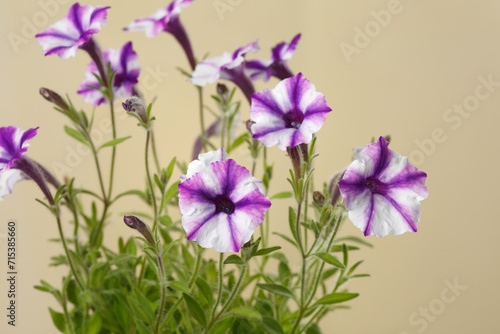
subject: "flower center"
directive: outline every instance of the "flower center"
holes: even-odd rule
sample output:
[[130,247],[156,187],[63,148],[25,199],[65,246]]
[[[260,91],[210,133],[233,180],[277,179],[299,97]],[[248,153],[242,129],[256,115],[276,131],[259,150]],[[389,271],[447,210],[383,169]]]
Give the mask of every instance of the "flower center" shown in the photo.
[[366,180],[366,184],[372,193],[380,193],[383,189],[384,184],[376,179],[372,177],[368,177]]
[[223,195],[217,195],[214,199],[214,203],[216,207],[216,212],[218,213],[222,212],[228,214],[230,214],[234,212],[235,208],[234,204],[230,199]]
[[302,123],[304,119],[304,117],[303,113],[297,110],[294,110],[285,114],[283,118],[285,122],[285,126],[288,128],[293,128],[298,129]]

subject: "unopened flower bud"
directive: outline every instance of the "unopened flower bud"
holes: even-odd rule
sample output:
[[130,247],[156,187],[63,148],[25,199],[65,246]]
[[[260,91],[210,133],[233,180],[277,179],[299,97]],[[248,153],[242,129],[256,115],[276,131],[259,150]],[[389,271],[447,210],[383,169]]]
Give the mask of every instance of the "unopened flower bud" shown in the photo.
[[136,230],[144,236],[144,237],[152,247],[155,247],[155,242],[148,227],[147,226],[142,220],[135,216],[124,216],[123,220],[124,220],[125,224],[129,227]]
[[57,107],[65,111],[69,111],[69,107],[62,97],[60,95],[53,91],[49,89],[41,87],[39,91],[43,98],[50,102],[54,103]]
[[325,198],[323,194],[322,193],[318,191],[314,191],[313,194],[313,199],[314,203],[315,203],[320,206],[323,206],[325,202]]
[[148,122],[147,114],[145,106],[143,100],[136,96],[133,96],[122,103],[123,108],[129,113],[134,114],[138,117],[138,119],[144,123]]
[[251,120],[247,120],[246,125],[246,127],[249,133],[252,134],[251,128],[254,123],[255,125],[255,122]]
[[229,96],[229,91],[226,85],[219,83],[217,85],[217,93],[224,101],[228,101],[227,100]]
[[391,139],[391,136],[389,135],[387,135],[384,137],[387,142],[390,143]]
[[333,175],[330,181],[328,191],[329,195],[331,199],[331,205],[335,205],[339,199],[341,195],[340,192],[339,185],[338,185],[340,181],[343,177],[345,172],[345,169],[344,171],[336,173],[337,174]]

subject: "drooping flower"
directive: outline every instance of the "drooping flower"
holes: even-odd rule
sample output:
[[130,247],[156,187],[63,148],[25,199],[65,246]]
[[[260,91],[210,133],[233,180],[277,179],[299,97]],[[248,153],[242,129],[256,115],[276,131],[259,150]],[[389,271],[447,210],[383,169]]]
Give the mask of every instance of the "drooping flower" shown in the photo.
[[18,182],[29,178],[25,174],[17,169],[8,169],[0,172],[0,201],[2,201],[4,196],[12,193],[13,186]]
[[200,154],[198,159],[189,164],[187,174],[182,176],[179,186],[179,205],[182,215],[182,225],[187,235],[188,240],[196,241],[199,245],[205,248],[213,248],[219,252],[238,252],[243,244],[249,241],[255,229],[263,220],[267,210],[271,205],[271,201],[263,194],[262,182],[255,179],[247,169],[239,165],[233,160],[227,158],[227,153],[222,149],[208,153]]
[[64,59],[75,56],[78,48],[83,46],[84,43],[88,42],[92,35],[100,31],[102,26],[106,24],[107,10],[111,7],[104,7],[82,6],[76,2],[69,10],[68,15],[48,28],[48,29],[40,33],[35,36],[38,40],[46,55],[56,54],[60,57]]
[[9,169],[10,169],[16,160],[20,159],[27,150],[29,146],[28,140],[32,139],[37,133],[38,127],[29,129],[25,131],[13,126],[0,127],[0,173]]
[[151,38],[157,35],[159,32],[164,31],[170,33],[178,40],[185,52],[192,68],[194,69],[196,63],[188,36],[183,26],[180,21],[179,16],[181,9],[189,5],[194,0],[174,0],[169,6],[157,10],[152,16],[145,18],[140,18],[130,23],[128,27],[123,29],[127,31],[144,31],[147,37]]
[[213,83],[219,79],[228,80],[234,82],[243,92],[249,101],[254,90],[253,85],[244,70],[245,55],[249,52],[257,52],[259,48],[257,40],[239,48],[232,53],[224,52],[222,56],[206,59],[198,62],[190,80],[194,84],[198,86],[204,86],[209,83]]
[[409,163],[407,157],[404,157],[388,148],[389,143],[381,136],[378,141],[364,147],[354,150],[354,161],[348,166],[342,179],[338,184],[346,207],[349,211],[349,218],[355,225],[363,231],[365,236],[372,235],[382,237],[391,234],[397,235],[407,232],[417,232],[417,224],[420,219],[420,201],[428,197],[428,192],[425,182],[427,175]]
[[[116,71],[113,81],[113,92],[114,98],[129,98],[132,94],[134,85],[138,83],[138,77],[140,73],[140,67],[138,61],[138,56],[132,47],[132,43],[128,42],[120,50],[109,49],[103,52],[104,58],[106,63],[110,63],[112,71]],[[99,89],[102,88],[99,82],[96,78],[94,74],[100,74],[94,61],[87,66],[86,72],[86,76],[77,93],[83,97],[86,102],[96,106],[107,101],[105,97]]]
[[0,202],[5,195],[12,193],[12,189],[15,183],[28,178],[22,171],[16,168],[16,161],[20,160],[30,145],[29,145],[28,141],[36,135],[38,127],[24,131],[14,126],[0,127]]
[[252,102],[250,112],[251,119],[255,122],[251,128],[254,138],[259,140],[267,147],[275,145],[282,150],[286,150],[287,147],[294,147],[299,144],[308,144],[312,139],[312,134],[318,131],[322,126],[325,120],[326,114],[332,110],[327,104],[324,95],[315,91],[315,86],[300,73],[298,75],[281,81],[274,89],[266,89],[252,95]]
[[245,68],[251,79],[256,80],[261,79],[267,82],[271,76],[274,76],[281,80],[294,76],[288,67],[286,63],[288,61],[292,58],[299,40],[300,40],[301,34],[297,34],[290,43],[283,42],[276,45],[271,51],[271,58],[267,60],[256,59],[245,62]]

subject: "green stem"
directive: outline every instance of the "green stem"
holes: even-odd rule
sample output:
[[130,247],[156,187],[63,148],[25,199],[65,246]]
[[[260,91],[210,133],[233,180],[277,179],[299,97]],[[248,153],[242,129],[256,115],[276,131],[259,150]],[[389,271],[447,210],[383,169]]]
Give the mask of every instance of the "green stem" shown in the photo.
[[240,276],[232,291],[230,295],[220,310],[215,317],[212,318],[206,329],[206,333],[208,333],[211,327],[219,320],[221,316],[223,316],[226,310],[232,303],[235,297],[238,293],[242,283],[247,271],[248,267],[247,263],[246,263],[242,265]]
[[[115,144],[112,148],[111,164],[110,171],[110,176],[109,183],[108,194],[107,198],[110,199],[111,198],[113,182],[114,173],[114,169],[116,153],[116,146]],[[110,112],[111,116],[112,128],[113,140],[115,140],[117,136],[116,135],[116,127],[114,111],[113,97],[112,94],[109,101],[110,105]]]
[[154,133],[153,129],[151,129],[151,137],[152,151],[156,167],[158,175],[161,171],[161,166],[159,162],[156,145]]
[[73,334],[74,332],[74,331],[71,320],[70,319],[66,304],[66,302],[65,300],[62,304],[64,315],[68,330],[69,330],[70,334]]
[[223,281],[223,265],[224,253],[220,253],[219,259],[219,263],[218,282],[218,292],[215,304],[214,305],[212,312],[212,318],[214,318],[217,308],[221,300],[222,295]]
[[158,215],[156,199],[153,185],[149,169],[149,149],[150,135],[150,131],[147,131],[145,150],[145,164],[147,179],[151,194],[152,198],[153,208],[154,212],[153,227],[153,232],[156,231],[157,223],[157,213]]
[[[197,278],[200,266],[202,255],[204,249],[198,246],[198,250],[195,267],[190,280],[187,286],[191,289],[195,282],[196,278]],[[182,301],[182,296],[177,299],[177,300],[172,306],[169,310],[160,326],[160,332],[163,327],[164,327],[179,305]]]
[[166,276],[164,267],[160,252],[157,249],[157,254],[156,258],[159,272],[160,294],[160,302],[158,310],[158,313],[156,318],[155,329],[154,333],[160,333],[161,326],[164,310],[166,303]]
[[204,114],[203,97],[203,88],[199,86],[197,86],[199,99],[199,113],[201,133],[200,135],[202,140],[203,148],[204,152],[206,149],[206,142],[207,140],[205,130]]
[[66,256],[68,258],[68,262],[71,270],[74,276],[76,281],[81,289],[85,291],[84,286],[82,282],[80,281],[80,277],[76,274],[76,270],[72,259],[68,249],[64,235],[62,228],[61,220],[58,213],[57,215],[56,213],[56,217],[59,234],[61,239]]

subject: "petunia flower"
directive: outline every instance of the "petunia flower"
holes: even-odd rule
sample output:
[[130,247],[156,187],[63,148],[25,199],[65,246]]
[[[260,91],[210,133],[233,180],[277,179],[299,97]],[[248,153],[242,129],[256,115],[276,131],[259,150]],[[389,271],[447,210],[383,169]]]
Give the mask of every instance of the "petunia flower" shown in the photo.
[[416,232],[421,212],[419,202],[428,197],[428,190],[425,184],[426,174],[409,163],[407,158],[387,148],[389,144],[384,137],[380,137],[378,141],[364,147],[354,150],[354,161],[348,166],[342,179],[339,183],[339,187],[351,220],[355,225],[362,230],[365,236],[372,235],[382,237],[391,234],[397,235],[407,232]]
[[186,175],[181,176],[181,182],[178,187],[179,193],[179,205],[182,215],[182,225],[187,235],[188,240],[196,241],[199,245],[205,248],[213,248],[219,252],[238,252],[244,243],[249,241],[255,229],[264,220],[266,210],[271,206],[271,201],[263,194],[262,182],[255,179],[247,169],[239,165],[233,160],[227,158],[227,153],[222,149],[198,155],[199,159],[190,163]]
[[145,18],[141,18],[134,21],[126,28],[123,30],[130,31],[144,31],[147,37],[151,38],[157,35],[159,32],[164,31],[172,34],[177,39],[187,56],[193,70],[196,64],[191,45],[187,34],[183,26],[180,21],[179,16],[181,9],[189,5],[194,0],[174,0],[169,6],[157,10],[152,16]]
[[[114,98],[127,98],[132,95],[134,86],[138,81],[138,77],[140,73],[140,67],[138,61],[138,57],[132,47],[132,43],[128,42],[119,50],[110,49],[103,52],[105,62],[110,64],[112,71],[116,71],[112,84]],[[83,97],[86,102],[96,106],[107,101],[102,92],[96,88],[102,88],[99,82],[94,75],[99,73],[98,69],[94,61],[87,66],[86,72],[86,76],[77,93]]]
[[250,112],[250,116],[254,124],[250,127],[254,138],[259,140],[267,147],[276,145],[282,150],[286,150],[287,147],[294,147],[299,144],[307,144],[311,142],[313,133],[317,132],[322,126],[325,120],[326,114],[332,110],[327,104],[324,95],[316,91],[314,85],[300,73],[298,75],[281,81],[274,89],[266,89],[252,95],[252,100]]
[[256,80],[261,79],[267,82],[272,76],[274,76],[281,80],[294,76],[288,67],[286,63],[288,61],[292,58],[299,40],[300,40],[301,34],[297,34],[290,43],[283,42],[276,45],[271,51],[271,58],[267,60],[256,59],[245,62],[245,69],[252,80]]
[[222,56],[206,59],[198,62],[190,80],[194,84],[198,86],[204,86],[209,83],[213,83],[219,79],[228,80],[236,84],[243,92],[249,101],[250,102],[252,93],[255,91],[253,85],[244,70],[245,55],[249,52],[257,52],[259,48],[257,40],[239,48],[232,53],[224,52]]
[[11,168],[15,162],[21,158],[27,150],[29,146],[28,140],[32,139],[37,133],[38,127],[24,131],[14,126],[0,127],[0,173],[1,173]]
[[55,54],[64,59],[75,56],[78,48],[84,47],[84,44],[90,40],[92,35],[100,31],[102,26],[106,24],[107,10],[111,7],[106,7],[80,6],[80,3],[75,3],[69,10],[68,15],[48,28],[48,29],[40,33],[35,36],[38,40],[46,55],[50,55]]

